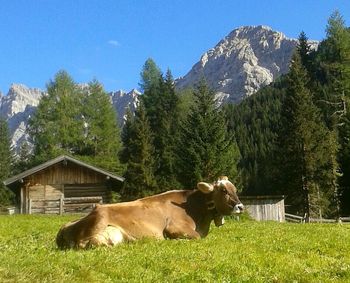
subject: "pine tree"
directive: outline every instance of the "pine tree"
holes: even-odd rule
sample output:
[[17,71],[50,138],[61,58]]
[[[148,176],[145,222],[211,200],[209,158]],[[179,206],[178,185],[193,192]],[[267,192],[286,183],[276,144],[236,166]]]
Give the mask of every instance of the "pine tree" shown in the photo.
[[309,43],[308,42],[308,38],[305,33],[305,32],[302,31],[299,36],[298,40],[297,51],[299,53],[301,60],[301,62],[305,69],[309,72],[310,72],[312,64],[311,59],[310,52],[311,54],[311,47]]
[[141,76],[141,85],[144,91],[142,101],[145,107],[146,115],[150,125],[152,133],[154,137],[153,143],[155,151],[155,173],[158,185],[164,190],[178,188],[178,182],[176,181],[175,164],[175,147],[178,138],[179,112],[179,99],[175,92],[175,85],[170,70],[168,70],[164,79],[159,69],[152,59],[148,59],[145,64]]
[[29,132],[34,144],[34,154],[36,163],[44,162],[61,154],[73,154],[80,150],[81,146],[84,142],[84,122],[82,119],[82,106],[81,99],[82,95],[81,91],[76,85],[71,77],[63,70],[56,74],[55,79],[48,84],[47,89],[48,95],[42,98],[34,115],[30,120],[29,125]]
[[320,81],[322,92],[320,98],[321,99],[326,102],[323,105],[323,111],[328,122],[329,127],[333,128],[337,126],[337,124],[341,123],[339,119],[341,115],[334,115],[335,112],[339,114],[346,109],[349,104],[350,96],[350,31],[346,28],[344,20],[337,10],[335,11],[328,20],[328,24],[326,29],[327,37],[324,41],[321,42],[318,50],[316,61],[318,72],[317,76]]
[[227,127],[222,110],[219,110],[216,104],[214,93],[208,87],[203,79],[194,91],[194,95],[195,101],[185,122],[182,126],[178,149],[178,178],[184,186],[189,188],[194,187],[197,182],[201,180],[211,181],[221,175],[228,175],[232,179],[236,178],[237,172],[236,167],[239,156],[238,150],[235,142],[233,136],[228,134]]
[[76,153],[97,166],[104,168],[112,172],[121,173],[121,166],[119,162],[118,154],[121,149],[120,131],[118,126],[116,113],[110,101],[110,98],[104,90],[102,85],[96,80],[90,82],[83,99],[82,115],[85,127],[84,130],[84,141],[81,148]]
[[13,203],[14,199],[14,195],[3,183],[3,181],[10,177],[13,161],[13,155],[11,149],[11,145],[9,131],[7,123],[3,118],[0,118],[0,206],[7,206]]
[[145,93],[154,89],[158,87],[160,82],[161,72],[159,68],[156,64],[153,59],[149,58],[148,58],[145,63],[143,67],[140,76],[141,74],[141,80],[140,84],[141,90],[144,94]]
[[157,131],[161,123],[159,120],[160,111],[162,111],[162,91],[163,77],[160,70],[156,64],[152,59],[148,59],[145,63],[142,70],[141,75],[141,80],[140,84],[143,94],[141,98],[146,112],[147,118],[149,121],[152,131]]
[[320,115],[319,111],[312,101],[312,95],[307,87],[308,83],[308,79],[306,71],[301,62],[300,56],[297,52],[293,57],[288,78],[288,83],[286,97],[282,109],[282,127],[279,133],[279,158],[281,187],[285,188],[287,199],[292,205],[293,212],[302,213],[309,217],[315,214],[315,207],[319,211],[320,206],[324,211],[329,205],[321,204],[334,195],[334,189],[326,185],[333,182],[333,166],[335,151],[332,135],[323,124]]
[[335,132],[336,138],[339,144],[339,149],[337,159],[343,175],[340,177],[340,193],[342,196],[342,207],[343,213],[349,213],[350,195],[350,163],[349,153],[350,151],[350,114],[348,110],[350,106],[350,31],[346,26],[343,18],[338,11],[335,11],[328,20],[328,24],[326,30],[327,38],[320,43],[318,50],[315,64],[317,69],[317,77],[319,80],[318,102],[322,109],[323,114],[329,128]]
[[119,158],[121,162],[125,164],[131,159],[132,151],[131,147],[132,141],[134,137],[133,136],[134,130],[133,132],[134,121],[134,117],[129,107],[128,107],[125,114],[125,121],[122,129],[121,136],[122,145],[122,149],[119,154]]
[[153,128],[153,132],[155,137],[154,142],[156,153],[158,158],[156,171],[157,181],[158,185],[164,189],[173,189],[179,186],[179,185],[176,179],[175,165],[176,155],[175,151],[176,145],[179,139],[179,99],[175,92],[175,84],[170,70],[168,70],[165,79],[160,82],[160,95],[157,108],[158,108],[157,116],[158,126]]
[[131,122],[129,114],[127,125],[127,128],[124,127],[122,137],[124,149],[122,153],[122,159],[126,164],[126,169],[125,178],[127,180],[122,193],[123,198],[127,200],[147,196],[159,192],[156,185],[156,181],[154,175],[154,154],[153,139],[151,131],[144,107],[141,102],[136,112],[134,118]]

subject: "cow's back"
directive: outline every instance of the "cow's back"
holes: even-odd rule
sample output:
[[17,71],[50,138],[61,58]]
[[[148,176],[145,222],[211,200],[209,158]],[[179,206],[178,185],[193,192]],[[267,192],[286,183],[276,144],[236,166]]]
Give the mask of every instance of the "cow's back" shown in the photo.
[[99,205],[88,215],[79,220],[68,223],[61,228],[56,238],[57,246],[62,249],[69,248],[84,248],[89,246],[110,245],[114,245],[124,241],[128,241],[148,237],[163,239],[165,230],[171,219],[183,217],[186,213],[183,206],[189,191],[172,191],[130,202],[114,204]]

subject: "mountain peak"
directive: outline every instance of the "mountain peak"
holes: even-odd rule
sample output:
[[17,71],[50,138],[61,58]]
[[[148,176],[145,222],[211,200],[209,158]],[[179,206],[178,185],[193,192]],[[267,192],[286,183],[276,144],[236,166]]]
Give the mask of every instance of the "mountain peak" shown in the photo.
[[1,97],[0,110],[0,115],[6,118],[11,117],[18,113],[24,112],[27,106],[28,105],[37,106],[42,96],[45,92],[39,89],[35,88],[29,88],[22,84],[15,84],[11,84],[11,85],[7,95]]
[[264,25],[255,25],[257,26],[252,25],[250,26],[242,26],[237,28],[230,32],[229,36],[235,35],[236,36],[241,33],[246,33],[253,32],[251,33],[264,32],[274,32],[271,27]]
[[40,99],[44,92],[38,88],[29,88],[25,85],[24,84],[12,83],[9,90],[8,95],[14,95],[27,96],[25,97],[31,98]]
[[141,95],[141,93],[138,89],[134,88],[128,93],[135,95],[136,94],[137,95]]
[[260,25],[258,26],[245,26],[234,29],[213,48],[204,53],[200,59],[184,77],[177,80],[176,85],[178,89],[183,89],[195,85],[203,75],[211,88],[215,91],[222,101],[238,102],[244,98],[254,93],[261,87],[269,84],[281,75],[287,73],[290,59],[298,41],[295,39],[289,39],[283,33],[273,30],[267,26]]

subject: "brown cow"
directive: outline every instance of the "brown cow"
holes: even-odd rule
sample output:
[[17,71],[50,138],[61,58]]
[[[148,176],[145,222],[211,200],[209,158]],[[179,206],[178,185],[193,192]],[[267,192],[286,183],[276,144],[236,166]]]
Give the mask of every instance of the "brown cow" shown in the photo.
[[201,182],[197,184],[198,190],[175,190],[129,202],[115,204],[99,205],[88,215],[79,220],[65,224],[57,234],[56,241],[59,248],[83,248],[103,245],[112,246],[125,241],[130,241],[146,237],[151,237],[159,239],[170,238],[185,238],[190,239],[204,237],[208,234],[211,221],[214,220],[215,226],[223,225],[223,216],[241,212],[243,205],[237,196],[235,186],[225,177],[220,177],[218,181],[212,184]]

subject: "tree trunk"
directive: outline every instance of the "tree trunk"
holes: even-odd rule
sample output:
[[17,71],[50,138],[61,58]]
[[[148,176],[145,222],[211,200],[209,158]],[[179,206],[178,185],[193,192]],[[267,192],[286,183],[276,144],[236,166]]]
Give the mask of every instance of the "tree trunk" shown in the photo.
[[305,176],[302,176],[302,184],[304,195],[304,212],[305,222],[308,223],[310,222],[310,198],[308,184],[306,179]]

